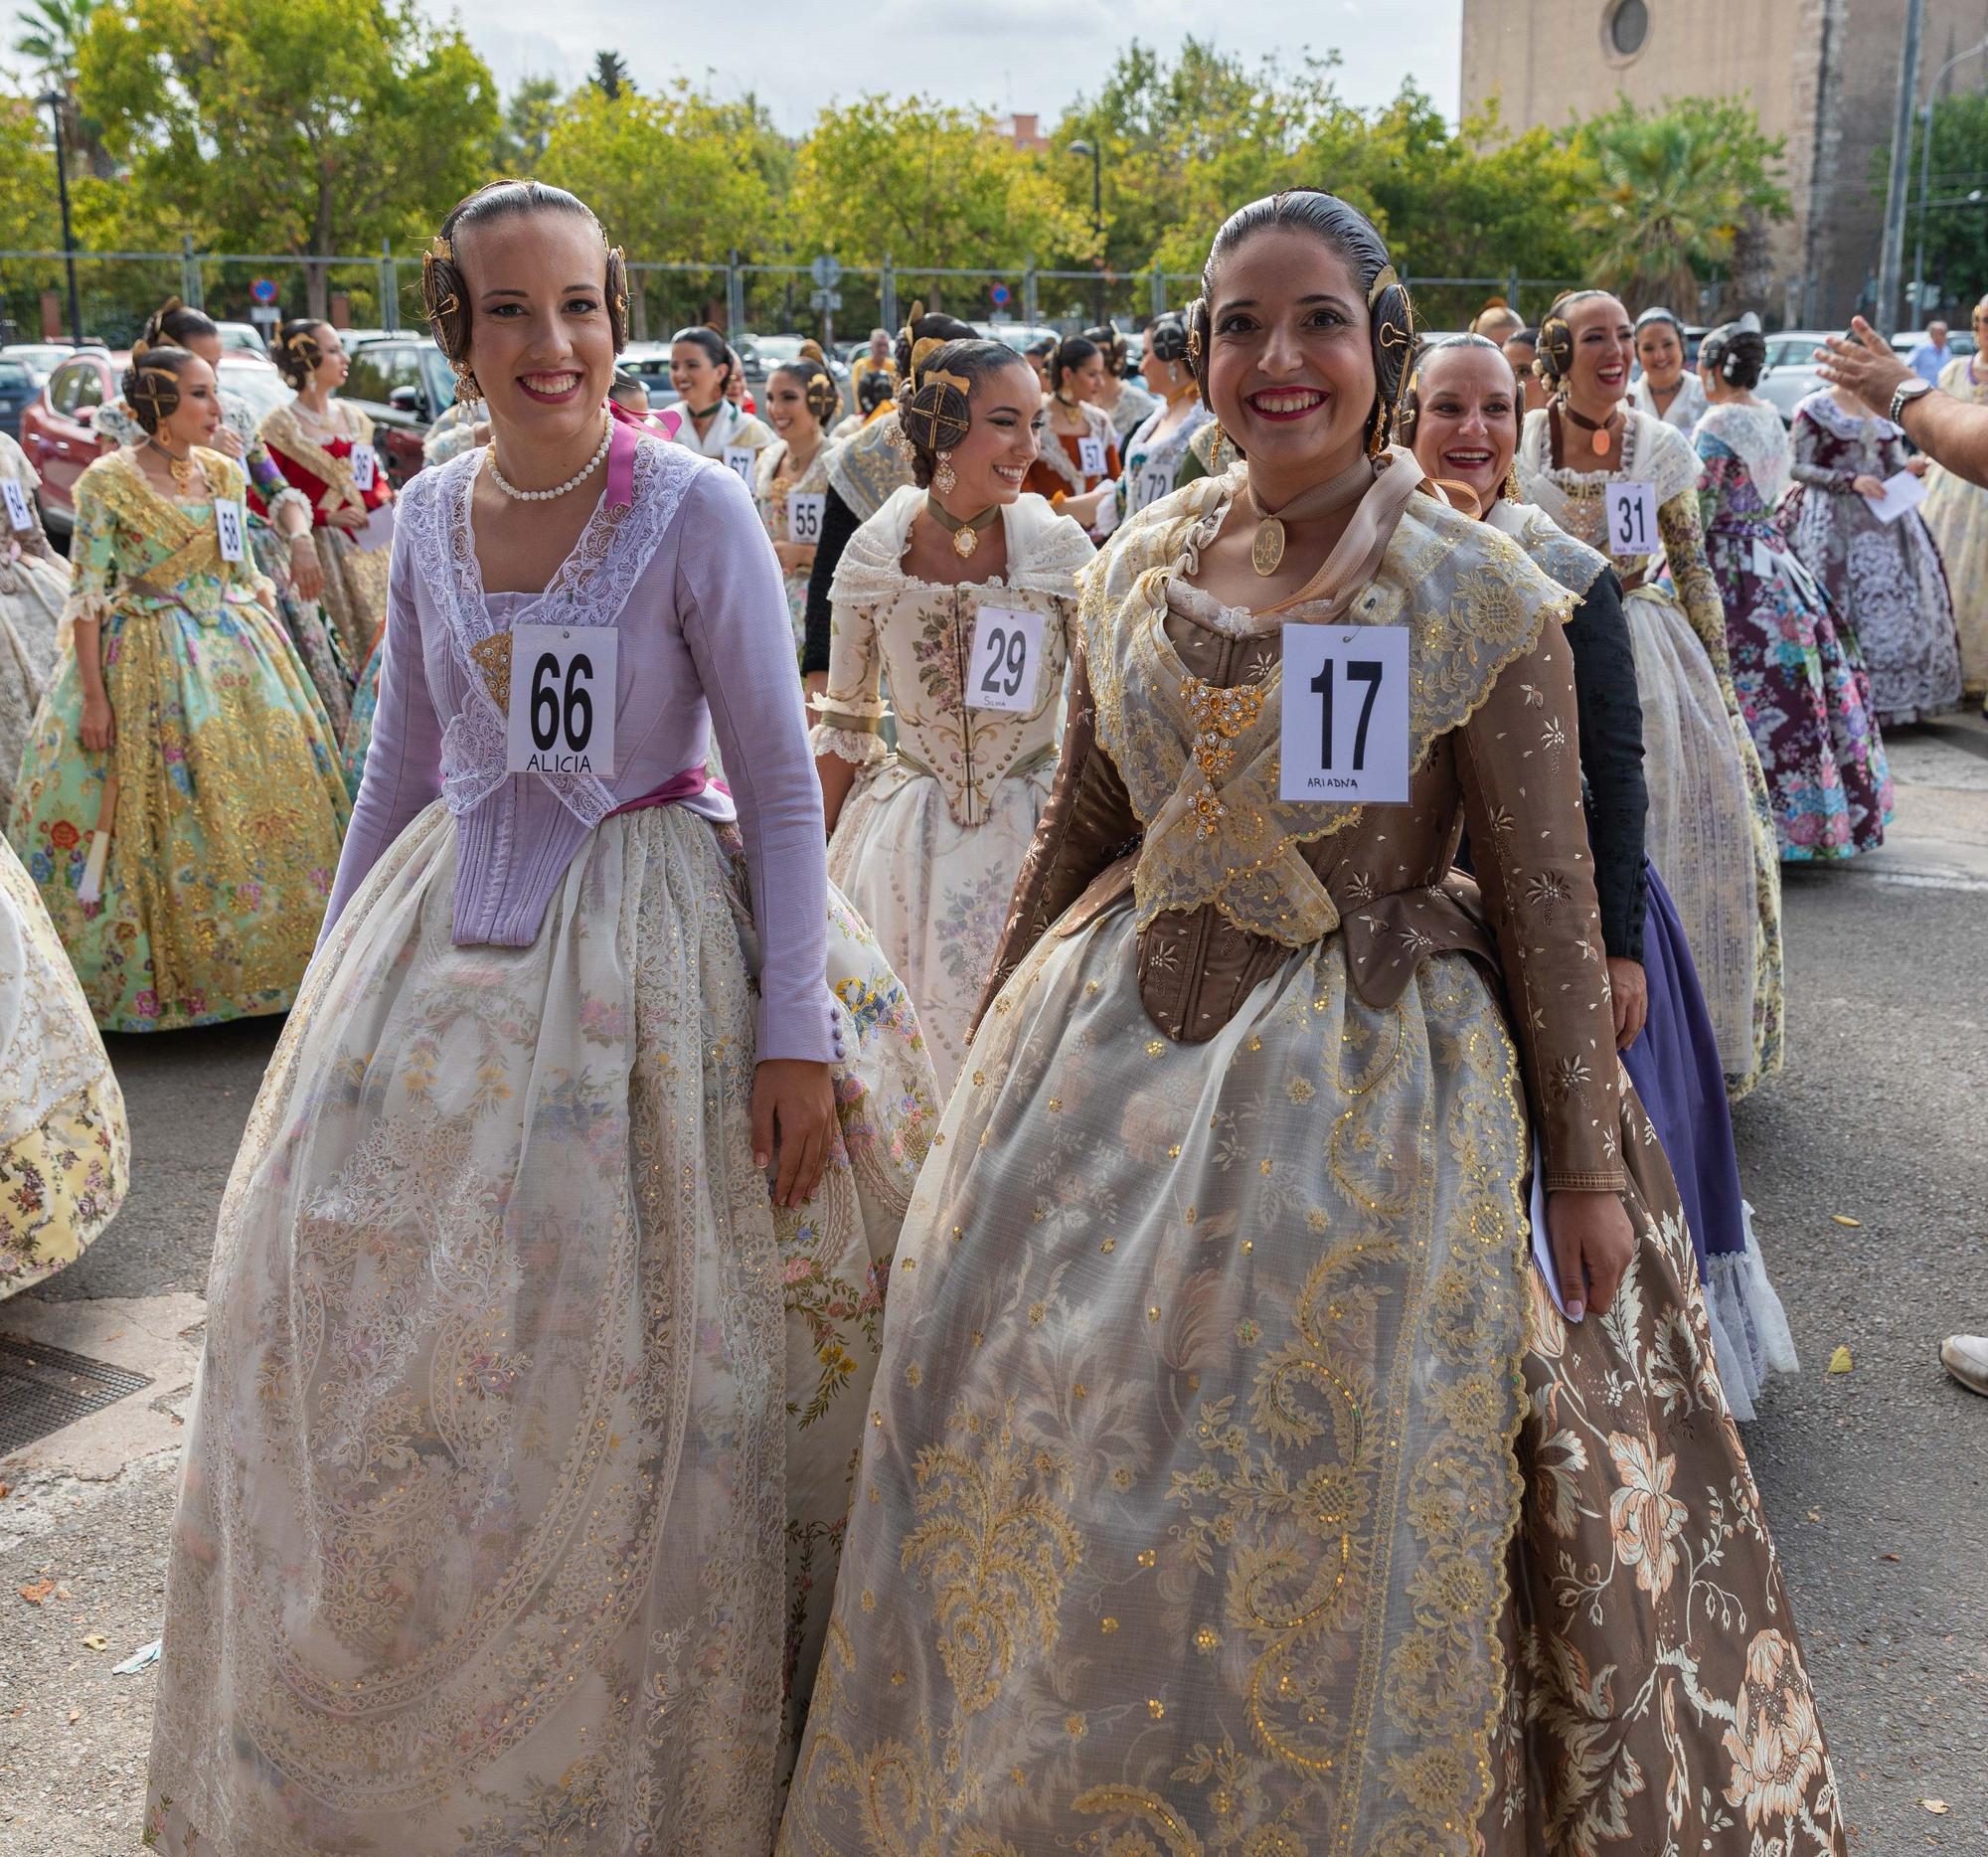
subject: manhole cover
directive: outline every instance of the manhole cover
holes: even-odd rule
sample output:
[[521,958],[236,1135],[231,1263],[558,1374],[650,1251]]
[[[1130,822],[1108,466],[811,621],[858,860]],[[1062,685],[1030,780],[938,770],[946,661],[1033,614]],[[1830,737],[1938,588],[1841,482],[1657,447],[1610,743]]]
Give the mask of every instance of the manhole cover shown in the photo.
[[0,1335],[0,1457],[152,1384],[148,1378],[68,1351]]

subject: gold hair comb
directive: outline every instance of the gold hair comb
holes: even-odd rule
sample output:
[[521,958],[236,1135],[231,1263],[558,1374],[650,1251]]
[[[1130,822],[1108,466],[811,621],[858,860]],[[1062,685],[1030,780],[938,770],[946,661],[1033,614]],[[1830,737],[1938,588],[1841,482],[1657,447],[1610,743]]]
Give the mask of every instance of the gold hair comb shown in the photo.
[[1398,286],[1399,278],[1392,265],[1384,265],[1371,286],[1367,298],[1367,304],[1371,309],[1388,289]]

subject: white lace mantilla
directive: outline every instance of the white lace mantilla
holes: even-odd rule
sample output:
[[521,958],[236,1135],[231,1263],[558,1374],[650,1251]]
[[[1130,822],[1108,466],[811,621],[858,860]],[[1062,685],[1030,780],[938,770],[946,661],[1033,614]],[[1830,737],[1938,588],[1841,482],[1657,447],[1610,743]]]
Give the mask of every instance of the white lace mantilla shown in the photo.
[[[492,618],[475,553],[470,509],[475,477],[486,452],[474,449],[416,476],[402,495],[398,519],[413,559],[443,564],[428,582],[464,675],[464,704],[446,723],[441,750],[442,797],[452,814],[465,816],[506,779],[507,715],[489,690],[475,648],[515,623],[613,626],[699,470],[720,468],[683,447],[645,436],[638,439],[631,503],[624,509],[599,504],[542,596],[507,621]],[[538,775],[583,825],[590,829],[618,803],[610,790],[596,775],[543,772]]]

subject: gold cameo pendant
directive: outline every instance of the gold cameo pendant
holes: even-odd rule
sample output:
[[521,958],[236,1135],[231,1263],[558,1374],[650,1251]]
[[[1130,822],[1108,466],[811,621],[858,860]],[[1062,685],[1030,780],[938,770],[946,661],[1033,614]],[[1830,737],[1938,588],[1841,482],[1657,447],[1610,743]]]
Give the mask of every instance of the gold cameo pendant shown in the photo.
[[1285,531],[1281,522],[1274,518],[1264,518],[1258,525],[1252,542],[1251,561],[1255,573],[1260,577],[1267,577],[1275,572],[1285,552]]
[[951,544],[954,551],[962,560],[970,558],[978,546],[978,533],[970,527],[962,527],[953,534]]

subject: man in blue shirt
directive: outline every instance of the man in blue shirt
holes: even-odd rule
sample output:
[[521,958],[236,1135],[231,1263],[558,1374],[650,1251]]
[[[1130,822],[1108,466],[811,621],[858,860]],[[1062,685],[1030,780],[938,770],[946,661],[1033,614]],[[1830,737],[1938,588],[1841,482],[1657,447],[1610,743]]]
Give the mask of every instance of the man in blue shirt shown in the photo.
[[1948,345],[1948,327],[1944,321],[1933,321],[1926,326],[1925,339],[1915,346],[1909,355],[1907,365],[1930,385],[1937,385],[1939,373],[1952,357]]

